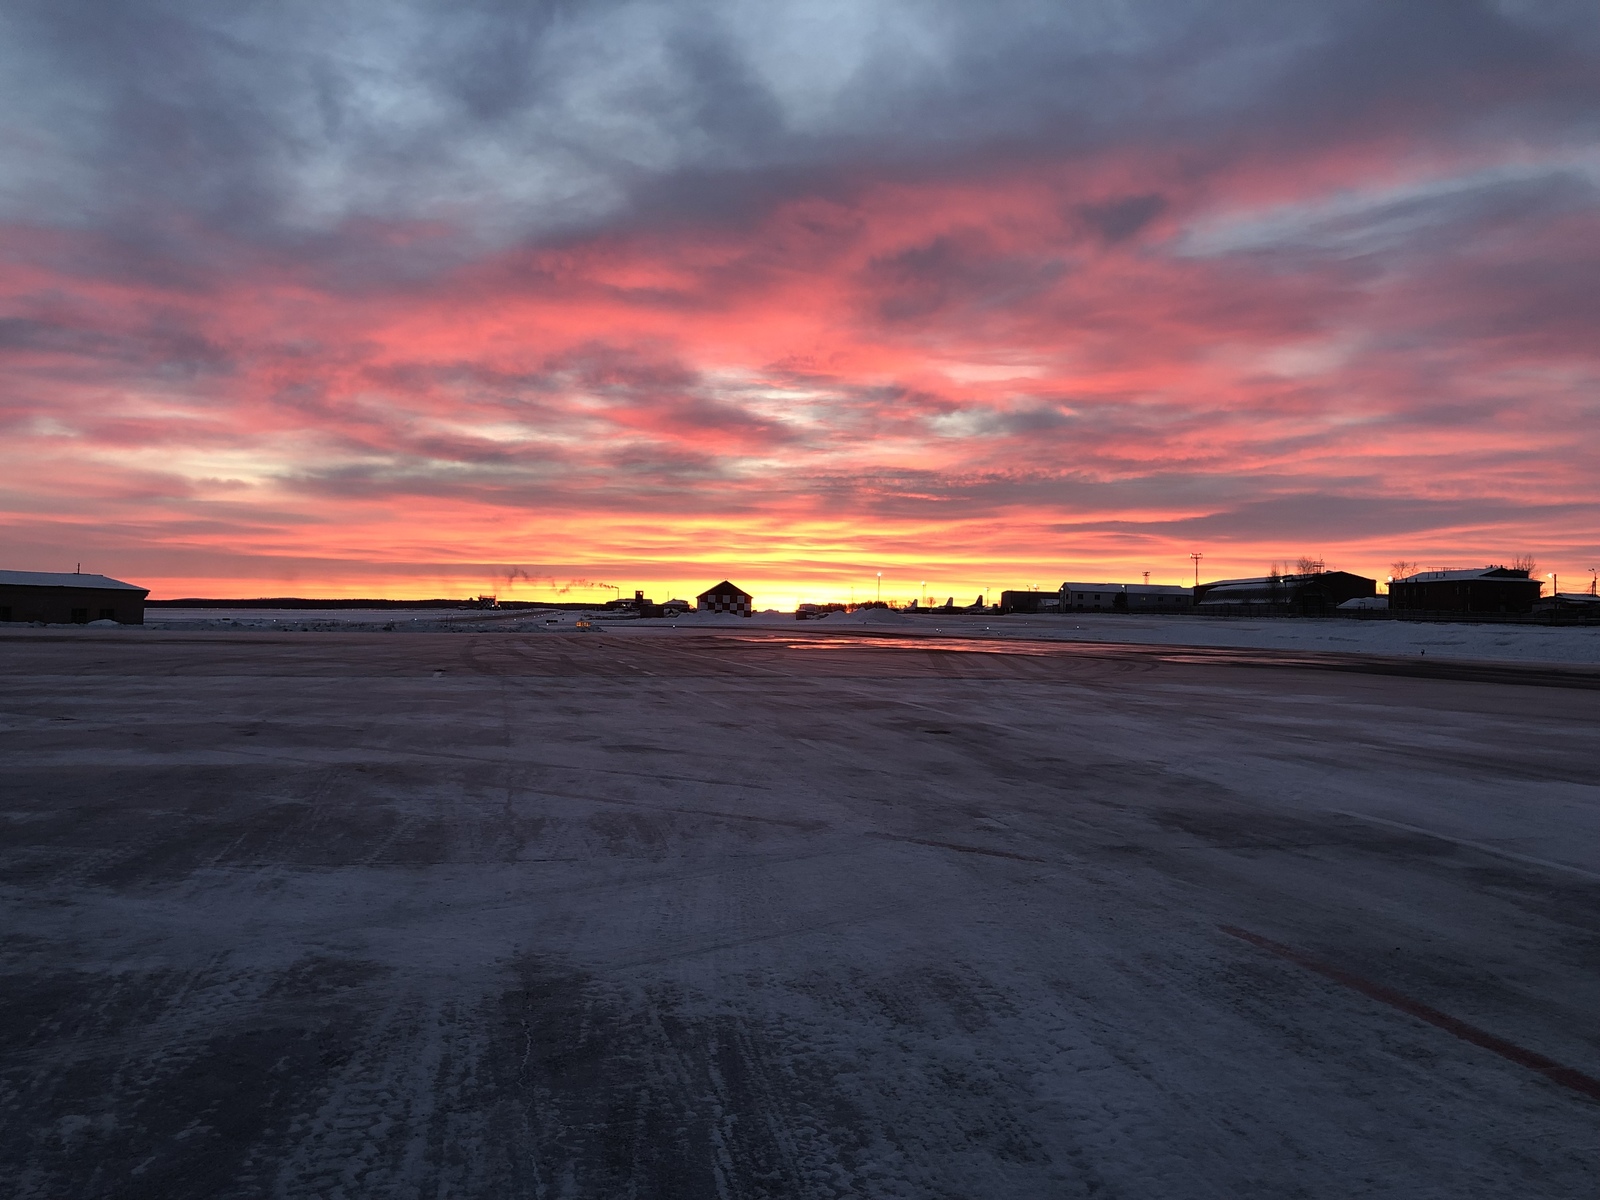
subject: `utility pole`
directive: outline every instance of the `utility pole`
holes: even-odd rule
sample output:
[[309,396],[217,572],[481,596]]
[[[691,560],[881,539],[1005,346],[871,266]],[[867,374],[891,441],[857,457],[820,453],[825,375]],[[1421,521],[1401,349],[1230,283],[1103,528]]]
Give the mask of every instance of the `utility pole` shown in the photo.
[[1148,586],[1151,572],[1147,570],[1142,573],[1144,585]]
[[1199,582],[1198,575],[1200,563],[1203,557],[1203,553],[1196,552],[1191,554],[1190,556],[1194,564],[1194,584],[1197,588]]
[[876,594],[876,600],[881,602],[881,582],[882,574],[881,571],[877,573]]

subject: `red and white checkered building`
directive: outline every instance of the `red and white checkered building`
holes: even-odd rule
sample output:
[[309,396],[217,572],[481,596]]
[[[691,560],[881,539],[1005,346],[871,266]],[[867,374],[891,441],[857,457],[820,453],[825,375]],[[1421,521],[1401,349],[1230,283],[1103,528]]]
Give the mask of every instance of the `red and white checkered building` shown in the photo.
[[697,612],[708,613],[728,613],[749,617],[751,613],[752,596],[725,579],[698,595],[696,606]]

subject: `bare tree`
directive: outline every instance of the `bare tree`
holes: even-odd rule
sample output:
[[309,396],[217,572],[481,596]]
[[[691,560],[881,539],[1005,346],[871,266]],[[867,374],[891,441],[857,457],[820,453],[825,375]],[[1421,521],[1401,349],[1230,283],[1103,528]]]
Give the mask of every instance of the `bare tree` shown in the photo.
[[1296,569],[1297,573],[1305,575],[1322,573],[1325,566],[1323,560],[1303,555],[1296,563]]
[[1514,558],[1510,564],[1512,569],[1526,572],[1531,578],[1535,574],[1537,567],[1536,559],[1530,554],[1521,554]]
[[1269,570],[1269,578],[1276,579],[1280,577],[1283,573],[1282,564],[1276,561],[1271,563]]
[[1419,569],[1420,564],[1414,561],[1404,560],[1396,560],[1390,564],[1390,574],[1392,579],[1402,579],[1416,573]]

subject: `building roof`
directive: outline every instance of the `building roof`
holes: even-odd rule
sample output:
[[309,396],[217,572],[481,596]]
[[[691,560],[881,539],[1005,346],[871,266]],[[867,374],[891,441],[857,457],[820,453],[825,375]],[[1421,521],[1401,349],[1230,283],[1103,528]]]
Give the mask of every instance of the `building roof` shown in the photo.
[[1147,584],[1132,584],[1101,582],[1066,582],[1061,585],[1061,590],[1076,591],[1123,591],[1133,594],[1188,594],[1193,590],[1187,586]]
[[737,594],[750,599],[752,595],[728,581],[724,580],[700,593],[697,598],[715,595]]
[[1349,573],[1338,571],[1323,571],[1310,573],[1284,573],[1276,576],[1268,575],[1211,581],[1199,586],[1210,588],[1217,588],[1244,585],[1259,585],[1268,584],[1274,581],[1285,587],[1298,586],[1319,578],[1345,575]]
[[101,590],[124,590],[148,593],[148,589],[100,575],[93,574],[38,572],[0,570],[0,586],[57,587],[85,588]]
[[1475,569],[1458,569],[1421,572],[1391,581],[1391,583],[1414,583],[1475,580],[1481,579],[1502,582],[1516,582],[1537,583],[1526,571],[1501,567],[1486,567]]

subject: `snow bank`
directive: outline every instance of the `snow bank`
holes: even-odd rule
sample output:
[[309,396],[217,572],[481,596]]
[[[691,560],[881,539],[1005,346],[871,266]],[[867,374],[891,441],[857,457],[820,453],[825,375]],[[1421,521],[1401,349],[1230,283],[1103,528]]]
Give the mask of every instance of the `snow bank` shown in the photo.
[[909,628],[918,626],[920,622],[919,618],[909,617],[892,610],[869,608],[857,610],[853,613],[834,612],[819,620],[828,627],[832,628],[844,626],[892,626],[898,628]]
[[[1600,626],[1550,626],[1421,622],[1335,618],[1224,619],[1200,617],[1144,617],[1102,613],[1083,613],[1058,616],[1011,616],[981,619],[991,630],[986,636],[1041,638],[1085,642],[1324,651],[1399,656],[1420,656],[1600,665]],[[954,622],[942,621],[948,630]]]

